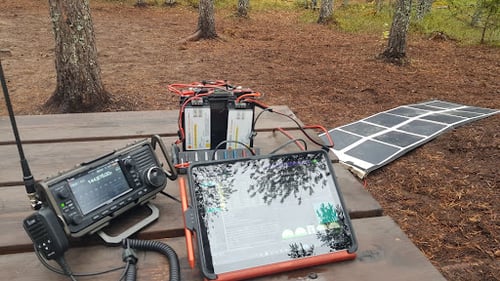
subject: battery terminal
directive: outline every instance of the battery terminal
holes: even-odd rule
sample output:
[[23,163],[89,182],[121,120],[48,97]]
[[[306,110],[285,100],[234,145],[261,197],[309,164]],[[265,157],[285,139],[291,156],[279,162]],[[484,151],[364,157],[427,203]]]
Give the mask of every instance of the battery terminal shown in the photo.
[[246,109],[247,107],[247,102],[235,102],[235,108],[238,109]]
[[191,105],[196,106],[202,106],[204,102],[203,103],[203,98],[199,97],[197,98],[193,98],[191,101]]

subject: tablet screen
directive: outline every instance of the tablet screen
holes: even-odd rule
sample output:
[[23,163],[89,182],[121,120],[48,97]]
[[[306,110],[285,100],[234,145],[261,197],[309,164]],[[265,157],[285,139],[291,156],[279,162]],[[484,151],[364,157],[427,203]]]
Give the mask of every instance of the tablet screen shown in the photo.
[[217,274],[266,265],[289,260],[326,254],[343,250],[355,250],[356,244],[348,216],[344,211],[342,199],[338,191],[330,160],[324,151],[313,151],[290,154],[260,156],[252,158],[194,164],[190,169],[189,176],[192,197],[198,214],[201,241],[199,245],[204,254],[207,271]]

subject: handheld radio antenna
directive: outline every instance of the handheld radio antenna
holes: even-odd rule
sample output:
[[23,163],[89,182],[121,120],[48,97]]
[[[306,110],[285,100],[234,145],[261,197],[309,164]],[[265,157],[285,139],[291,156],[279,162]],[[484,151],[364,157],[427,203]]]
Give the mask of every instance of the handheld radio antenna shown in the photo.
[[28,197],[30,201],[31,207],[36,210],[41,207],[41,203],[37,195],[35,187],[35,181],[26,158],[25,157],[14,114],[7,87],[7,85],[2,66],[0,59],[0,80],[5,99],[6,106],[8,111],[17,147],[19,153],[21,166],[23,174],[23,180]]

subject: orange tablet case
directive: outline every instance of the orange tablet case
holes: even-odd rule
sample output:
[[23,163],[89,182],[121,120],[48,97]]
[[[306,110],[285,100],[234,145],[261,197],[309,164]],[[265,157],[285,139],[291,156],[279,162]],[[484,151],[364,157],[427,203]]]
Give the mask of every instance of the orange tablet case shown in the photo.
[[[195,233],[198,258],[198,263],[206,280],[239,280],[253,278],[311,266],[353,259],[356,257],[357,243],[353,229],[335,178],[334,171],[327,153],[322,150],[275,155],[264,155],[245,158],[196,163],[188,168],[188,187],[183,178],[179,181],[185,219],[188,259],[193,268],[194,262],[193,230]],[[191,205],[187,203],[186,188],[188,190]]]

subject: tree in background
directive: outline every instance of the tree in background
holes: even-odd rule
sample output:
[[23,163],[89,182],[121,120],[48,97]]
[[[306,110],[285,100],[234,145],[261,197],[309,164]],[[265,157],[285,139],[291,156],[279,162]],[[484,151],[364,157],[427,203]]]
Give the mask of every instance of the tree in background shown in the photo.
[[214,0],[200,0],[198,9],[199,11],[199,16],[198,20],[197,29],[192,35],[184,40],[191,41],[196,41],[202,39],[213,39],[218,38],[215,28]]
[[249,0],[238,0],[238,4],[237,15],[240,17],[246,17],[248,16]]
[[472,1],[454,0],[448,0],[448,8],[454,18],[463,22],[473,27],[481,30],[481,34],[480,43],[482,44],[486,43],[488,37],[494,40],[494,34],[498,34],[500,27],[500,0],[476,0],[474,4]]
[[485,43],[485,37],[488,30],[492,31],[500,27],[500,15],[499,11],[500,7],[500,0],[478,0],[475,6],[475,10],[472,16],[471,21],[471,26],[482,28],[480,43],[483,44]]
[[421,21],[431,10],[432,5],[434,1],[435,0],[418,0],[417,3],[416,8],[416,12],[415,16],[417,21]]
[[409,28],[411,8],[412,6],[412,0],[398,0],[396,4],[395,12],[389,35],[388,45],[384,52],[379,55],[379,58],[383,59],[389,62],[401,65],[405,64],[406,62],[407,33]]
[[55,39],[55,64],[57,75],[57,82],[56,89],[45,105],[50,111],[65,112],[80,112],[97,110],[104,105],[110,100],[110,94],[104,89],[100,73],[100,68],[97,59],[97,52],[95,41],[94,30],[89,7],[88,0],[49,0],[50,17],[52,22]]
[[334,1],[332,0],[322,0],[321,3],[319,14],[319,17],[317,22],[321,24],[326,24],[332,21],[333,19],[333,9]]

